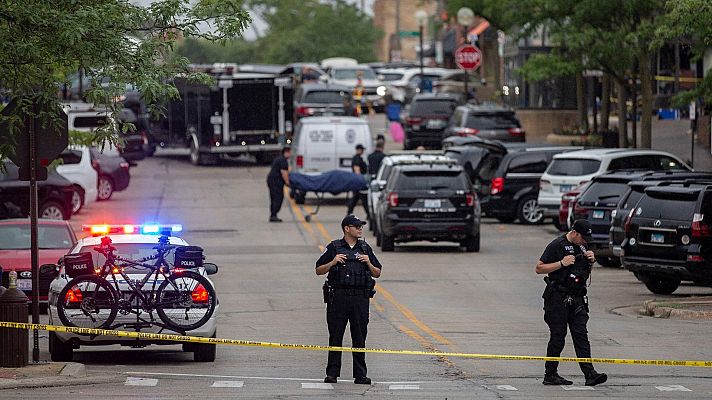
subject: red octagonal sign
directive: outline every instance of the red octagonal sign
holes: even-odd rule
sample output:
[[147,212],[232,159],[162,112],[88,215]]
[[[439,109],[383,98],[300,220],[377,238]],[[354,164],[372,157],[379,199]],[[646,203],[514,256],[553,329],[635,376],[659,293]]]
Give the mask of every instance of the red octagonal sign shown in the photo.
[[458,67],[465,70],[470,71],[477,69],[481,63],[481,53],[480,49],[473,45],[467,44],[461,46],[456,50],[455,55],[455,60]]

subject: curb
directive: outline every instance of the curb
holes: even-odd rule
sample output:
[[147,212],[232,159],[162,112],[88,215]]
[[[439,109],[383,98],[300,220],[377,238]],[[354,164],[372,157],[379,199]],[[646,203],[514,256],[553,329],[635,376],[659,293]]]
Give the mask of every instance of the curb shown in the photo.
[[[645,315],[657,318],[663,318],[683,320],[693,320],[712,321],[712,312],[704,311],[696,311],[663,306],[658,305],[657,300],[648,300],[644,302],[644,309],[643,311]],[[683,303],[675,303],[678,304],[685,304]]]
[[118,375],[96,375],[88,376],[85,365],[80,363],[68,362],[60,371],[58,375],[46,377],[40,377],[21,379],[14,379],[0,380],[0,390],[10,389],[27,388],[58,387],[62,386],[89,385],[99,382],[106,383],[116,383],[125,381],[125,377]]

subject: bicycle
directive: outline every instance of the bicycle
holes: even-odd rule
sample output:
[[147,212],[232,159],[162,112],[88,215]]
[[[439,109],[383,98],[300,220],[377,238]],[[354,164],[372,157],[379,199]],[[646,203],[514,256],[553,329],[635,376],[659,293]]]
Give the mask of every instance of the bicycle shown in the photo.
[[[214,313],[217,301],[214,288],[204,276],[188,269],[171,266],[165,259],[170,252],[176,252],[176,264],[183,263],[196,267],[202,265],[202,249],[191,246],[179,246],[171,245],[167,236],[161,236],[155,249],[157,254],[134,260],[116,255],[109,236],[101,238],[101,245],[92,249],[106,258],[102,267],[94,267],[90,252],[65,256],[65,273],[74,278],[60,291],[57,303],[58,317],[65,326],[104,329],[113,329],[121,326],[139,329],[155,325],[184,334],[205,324]],[[149,270],[141,279],[131,279],[125,271],[126,267],[139,267]],[[117,315],[127,315],[136,314],[136,323],[121,323],[112,325]],[[128,285],[129,291],[120,291],[119,282]],[[200,250],[188,257],[182,253]],[[161,322],[154,320],[153,311],[157,313]],[[152,278],[151,287],[147,291],[145,287]],[[142,313],[147,313],[150,319],[143,318]],[[156,260],[151,264],[146,261]]]

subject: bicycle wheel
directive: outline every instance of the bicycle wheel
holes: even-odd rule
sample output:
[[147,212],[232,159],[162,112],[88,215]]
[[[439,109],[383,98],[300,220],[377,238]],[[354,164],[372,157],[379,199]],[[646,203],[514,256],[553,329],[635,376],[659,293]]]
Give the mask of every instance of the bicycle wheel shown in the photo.
[[193,271],[184,271],[170,275],[160,286],[156,293],[156,310],[159,317],[166,325],[179,331],[188,331],[196,329],[206,323],[213,315],[217,302],[217,298],[213,287],[205,277]]
[[62,323],[66,326],[85,328],[103,329],[109,327],[116,316],[118,308],[117,295],[113,287],[103,278],[97,276],[88,275],[76,277],[72,280],[60,291],[57,303],[57,314]]

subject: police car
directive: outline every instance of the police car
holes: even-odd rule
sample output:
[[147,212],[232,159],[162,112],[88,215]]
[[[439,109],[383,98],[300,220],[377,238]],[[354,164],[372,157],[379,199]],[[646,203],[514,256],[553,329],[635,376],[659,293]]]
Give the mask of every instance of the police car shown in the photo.
[[[94,265],[103,265],[105,258],[92,249],[101,243],[101,237],[108,235],[112,241],[112,245],[117,248],[117,254],[132,259],[136,259],[156,254],[154,248],[158,242],[159,234],[166,234],[166,228],[174,234],[183,230],[181,225],[94,225],[82,227],[87,231],[93,235],[79,240],[69,253],[90,252],[93,258]],[[49,347],[52,361],[71,361],[74,350],[82,346],[119,344],[124,346],[141,347],[151,344],[175,344],[175,342],[170,342],[108,336],[93,336],[62,332],[49,332]],[[54,325],[63,325],[57,314],[58,295],[71,279],[64,273],[64,266],[54,266],[54,279],[50,284],[48,300],[49,324]],[[145,323],[137,324],[137,316],[133,312],[126,315],[118,312],[114,324],[128,324],[122,330],[139,330],[143,332],[177,334],[169,329]],[[216,353],[216,345],[197,343],[183,343],[183,351],[193,352],[194,360],[201,362],[214,362]],[[187,336],[208,337],[216,337],[218,303],[212,316],[205,324],[194,330],[185,332]],[[210,263],[204,263],[196,271],[205,277],[217,273],[217,265]],[[135,268],[126,271],[130,279],[141,279],[145,277],[147,270],[142,268]],[[184,239],[171,235],[168,240],[171,245],[182,246],[189,245]],[[119,280],[119,289],[128,292],[130,289],[125,281]],[[143,319],[151,320],[147,315],[142,315]],[[172,263],[172,257],[169,255],[167,262]],[[159,320],[155,314],[154,319]],[[146,283],[154,283],[150,280]]]

